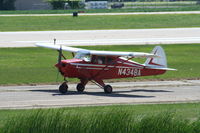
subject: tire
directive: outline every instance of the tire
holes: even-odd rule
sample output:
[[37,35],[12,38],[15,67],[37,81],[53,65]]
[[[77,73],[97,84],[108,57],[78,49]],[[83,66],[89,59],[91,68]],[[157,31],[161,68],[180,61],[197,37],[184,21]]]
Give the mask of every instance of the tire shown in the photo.
[[107,93],[112,93],[112,86],[108,85],[107,85],[105,86],[104,87],[104,92]]
[[78,92],[83,92],[85,88],[86,87],[82,84],[81,83],[77,84],[77,87],[76,88]]
[[60,93],[65,94],[68,90],[68,86],[66,82],[63,82],[59,87],[59,91]]

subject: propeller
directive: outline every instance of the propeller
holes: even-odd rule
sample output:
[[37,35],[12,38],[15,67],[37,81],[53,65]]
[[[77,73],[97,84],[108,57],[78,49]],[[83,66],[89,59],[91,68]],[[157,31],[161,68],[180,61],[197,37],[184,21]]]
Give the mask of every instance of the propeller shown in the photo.
[[[57,51],[59,52],[58,55],[58,61],[59,67],[61,65],[62,53],[62,46],[60,44],[60,49]],[[58,81],[59,70],[57,71],[56,82]],[[59,68],[58,67],[58,69],[59,69]]]
[[57,51],[59,52],[58,57],[58,66],[59,64],[58,69],[56,81],[57,83],[59,72],[59,68],[61,65],[62,56],[65,60],[67,58],[63,55],[62,50],[62,45],[60,45],[60,49]]
[[58,63],[60,66],[62,57],[63,56],[62,51],[62,45],[60,45],[60,49],[57,51],[59,52],[58,57]]
[[[60,52],[58,54],[58,63],[59,67],[61,64],[62,56],[65,60],[67,58],[63,55],[62,50],[62,45],[60,45],[60,49],[56,51]],[[59,69],[58,67],[57,75],[56,78],[57,76],[56,81],[57,82],[58,81]],[[54,45],[56,45],[56,39],[54,37]]]

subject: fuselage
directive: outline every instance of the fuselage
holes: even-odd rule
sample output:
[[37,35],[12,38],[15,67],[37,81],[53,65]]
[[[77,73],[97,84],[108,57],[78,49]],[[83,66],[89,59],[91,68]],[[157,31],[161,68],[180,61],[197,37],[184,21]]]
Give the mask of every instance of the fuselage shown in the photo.
[[152,69],[146,68],[145,65],[129,60],[125,58],[115,57],[109,57],[93,56],[91,60],[87,61],[83,59],[74,59],[62,60],[60,64],[55,65],[59,70],[64,77],[74,78],[85,79],[93,80],[94,79],[109,79],[122,78],[133,77],[146,76],[163,74],[167,71],[166,70],[162,70]]

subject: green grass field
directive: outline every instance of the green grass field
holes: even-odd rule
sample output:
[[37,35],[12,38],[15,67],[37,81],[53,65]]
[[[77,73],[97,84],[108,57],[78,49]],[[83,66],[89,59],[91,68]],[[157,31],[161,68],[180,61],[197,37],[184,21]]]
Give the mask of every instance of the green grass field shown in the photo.
[[[60,82],[64,79],[59,75],[57,80],[57,71],[54,65],[57,61],[58,51],[42,48],[0,48],[0,74],[1,72],[0,81],[0,85],[17,84],[26,84],[51,83],[55,83],[56,81]],[[170,71],[163,75],[157,76],[144,77],[124,79],[120,79],[120,81],[125,80],[125,81],[144,80],[162,80],[185,79],[200,79],[200,68],[199,70],[200,63],[199,59],[200,55],[200,44],[189,44],[177,45],[161,45],[165,50],[167,55],[168,61],[168,67],[178,69],[178,71]],[[154,46],[150,45],[140,45],[142,46],[126,45],[126,47],[123,45],[117,46],[86,46],[81,48],[100,50],[124,51],[151,52]],[[65,52],[66,58],[72,58],[70,53]],[[139,60],[134,60],[139,62],[144,63],[145,59]],[[70,81],[76,82],[78,80],[72,79]]]
[[189,103],[187,104],[168,104],[146,105],[122,105],[94,107],[81,107],[49,109],[20,110],[0,110],[0,133],[64,133],[78,133],[82,132],[87,133],[107,133],[105,132],[114,133],[175,133],[200,133],[200,103]]
[[83,30],[106,29],[132,29],[155,28],[169,28],[192,27],[199,27],[200,25],[200,15],[196,14],[175,15],[171,14],[172,15],[127,15],[105,16],[81,16],[77,17],[67,16],[28,16],[24,17],[20,16],[16,17],[5,17],[1,16],[0,19],[0,31],[33,31],[56,30]]

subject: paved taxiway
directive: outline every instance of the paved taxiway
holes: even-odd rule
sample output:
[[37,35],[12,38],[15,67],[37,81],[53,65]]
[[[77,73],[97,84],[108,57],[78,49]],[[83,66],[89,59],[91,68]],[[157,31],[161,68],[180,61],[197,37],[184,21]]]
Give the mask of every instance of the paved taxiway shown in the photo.
[[57,89],[59,85],[49,85],[27,86],[10,86],[0,87],[0,109],[15,108],[32,108],[53,107],[76,106],[98,105],[119,104],[132,104],[155,103],[164,103],[187,102],[191,102],[200,101],[200,80],[184,80],[182,81],[158,81],[136,82],[123,82],[109,83],[114,87],[114,92],[111,94],[104,94],[103,90],[92,84],[87,85],[84,93],[79,93],[75,91],[75,84],[69,84],[69,88],[70,88],[68,93],[64,95],[60,94]]
[[19,32],[0,32],[0,47],[33,47],[35,43],[39,42],[42,43],[53,43],[53,39],[55,38],[57,39],[57,43],[71,46],[76,45],[109,45],[130,44],[163,44],[186,43],[200,43],[200,28],[165,28],[161,29],[138,29],[116,30],[87,30],[65,31],[41,31]]

